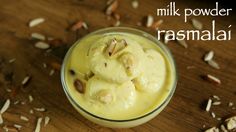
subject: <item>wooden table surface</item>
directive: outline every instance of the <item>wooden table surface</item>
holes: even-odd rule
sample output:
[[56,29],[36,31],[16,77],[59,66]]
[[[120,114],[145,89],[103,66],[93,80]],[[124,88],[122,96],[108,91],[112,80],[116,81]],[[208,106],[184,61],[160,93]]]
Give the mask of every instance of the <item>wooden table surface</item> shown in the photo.
[[[231,23],[232,37],[232,41],[187,41],[189,47],[186,49],[179,45],[174,41],[170,41],[168,45],[173,54],[176,61],[178,73],[178,85],[175,93],[172,99],[166,108],[156,117],[147,123],[130,129],[113,129],[102,127],[92,123],[81,116],[71,105],[64,94],[60,81],[60,74],[57,70],[54,75],[50,76],[51,67],[44,68],[43,63],[49,64],[53,62],[61,63],[65,52],[69,46],[73,44],[76,40],[91,32],[101,28],[108,27],[114,23],[114,19],[108,20],[104,12],[107,0],[34,0],[1,0],[0,9],[0,106],[3,105],[6,99],[10,98],[12,103],[9,109],[3,115],[5,125],[19,124],[23,126],[21,132],[29,132],[35,129],[37,118],[48,116],[52,119],[46,127],[42,127],[42,132],[70,132],[93,131],[131,131],[180,132],[191,132],[204,130],[203,126],[209,127],[218,125],[222,122],[212,118],[210,114],[204,110],[208,98],[213,95],[218,95],[221,99],[222,105],[212,107],[211,111],[215,113],[217,117],[225,118],[232,114],[236,114],[236,110],[233,110],[227,106],[230,101],[236,103],[236,64],[235,27],[236,21],[233,13],[228,17],[197,17],[203,23],[205,29],[211,29],[211,20],[216,19],[217,29],[226,29]],[[155,35],[155,30],[141,26],[137,26],[137,22],[141,21],[143,17],[148,14],[152,14],[156,20],[163,19],[164,23],[161,25],[161,29],[193,29],[191,22],[184,23],[183,16],[179,17],[161,17],[155,16],[156,8],[161,8],[167,5],[170,1],[158,0],[150,0],[140,1],[138,9],[133,9],[131,5],[131,0],[120,0],[117,11],[121,16],[121,26],[134,27]],[[62,39],[65,44],[60,46],[54,47],[51,52],[34,48],[35,40],[30,39],[31,32],[38,32],[50,37]],[[176,0],[177,6],[181,9],[188,7],[194,8],[199,7],[214,7],[214,3],[207,3],[196,1],[192,1]],[[213,69],[202,60],[203,55],[210,50],[215,51],[215,59],[219,64],[221,68],[220,70]],[[81,29],[77,33],[67,30],[72,24],[79,20],[86,21],[89,27],[88,30]],[[202,79],[201,75],[211,74],[217,77],[222,81],[221,85],[217,86]],[[43,17],[47,21],[37,26],[30,29],[27,25],[29,21],[38,17]],[[43,107],[48,110],[45,112],[36,112],[30,115],[29,110],[35,107]],[[20,82],[29,74],[32,78],[27,86],[23,88]],[[29,122],[25,122],[19,119],[20,114],[26,116],[31,120]],[[29,93],[34,97],[34,101],[29,104],[28,97]],[[15,105],[14,106],[13,102],[18,100],[24,103]],[[17,59],[12,63],[7,62],[13,58]],[[13,92],[7,92],[6,89],[11,89]],[[0,131],[4,131],[1,126]]]

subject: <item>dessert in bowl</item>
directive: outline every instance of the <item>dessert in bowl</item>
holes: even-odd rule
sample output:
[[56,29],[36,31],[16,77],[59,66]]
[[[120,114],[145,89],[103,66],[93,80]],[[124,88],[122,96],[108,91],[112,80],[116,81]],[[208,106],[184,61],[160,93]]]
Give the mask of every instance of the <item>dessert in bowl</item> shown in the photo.
[[172,56],[166,47],[154,37],[142,31],[125,27],[114,27],[99,30],[89,34],[76,42],[67,53],[64,60],[61,72],[61,79],[64,90],[69,100],[79,113],[92,122],[108,127],[118,128],[133,127],[145,123],[154,117],[167,105],[175,90],[177,80],[175,64]]

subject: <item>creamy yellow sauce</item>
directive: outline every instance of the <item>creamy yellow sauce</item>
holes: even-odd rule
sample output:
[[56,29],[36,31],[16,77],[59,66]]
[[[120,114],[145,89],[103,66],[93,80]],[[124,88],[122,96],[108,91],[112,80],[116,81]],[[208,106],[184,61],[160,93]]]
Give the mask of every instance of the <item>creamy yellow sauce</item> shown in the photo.
[[[167,98],[173,86],[174,72],[172,65],[162,50],[153,42],[143,37],[127,33],[108,33],[110,34],[96,35],[91,35],[84,38],[75,46],[68,57],[65,67],[66,71],[65,76],[66,84],[68,88],[68,91],[72,98],[84,109],[93,114],[104,118],[118,120],[130,119],[142,116],[155,109]],[[127,45],[124,46],[112,55],[107,54],[107,50],[113,39],[117,40],[116,46],[118,46],[125,41]],[[84,84],[85,92],[81,93],[75,88],[74,83],[75,79],[81,80]],[[75,71],[75,75],[72,75],[69,71],[71,70]]]

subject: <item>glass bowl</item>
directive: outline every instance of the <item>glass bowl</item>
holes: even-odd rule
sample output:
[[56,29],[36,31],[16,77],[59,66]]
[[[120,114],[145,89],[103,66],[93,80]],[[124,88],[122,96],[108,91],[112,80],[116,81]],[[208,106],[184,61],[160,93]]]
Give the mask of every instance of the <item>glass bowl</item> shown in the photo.
[[154,109],[147,113],[131,119],[118,120],[114,119],[110,119],[98,116],[86,110],[73,98],[68,90],[68,86],[65,77],[66,67],[67,61],[68,63],[68,58],[76,45],[80,44],[80,40],[77,41],[68,51],[64,59],[61,71],[61,80],[64,91],[68,99],[75,109],[83,116],[89,120],[95,123],[106,127],[115,128],[125,128],[137,126],[146,122],[152,119],[153,118],[163,110],[168,103],[172,97],[176,87],[177,83],[177,75],[175,63],[173,57],[167,47],[161,42],[151,35],[143,31],[131,28],[125,27],[109,27],[111,28],[106,28],[95,31],[85,36],[84,38],[87,37],[94,35],[100,34],[115,33],[128,33],[133,34],[144,37],[145,38],[152,41],[153,42],[162,50],[170,64],[171,72],[173,79],[170,83],[171,87],[169,92],[165,99],[157,106]]

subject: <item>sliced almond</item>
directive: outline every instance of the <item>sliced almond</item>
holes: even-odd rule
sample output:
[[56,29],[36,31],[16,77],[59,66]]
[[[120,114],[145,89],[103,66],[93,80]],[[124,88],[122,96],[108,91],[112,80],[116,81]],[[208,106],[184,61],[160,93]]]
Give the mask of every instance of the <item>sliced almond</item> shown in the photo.
[[11,63],[15,62],[16,58],[13,58],[8,61],[10,63]]
[[47,38],[45,36],[39,33],[32,33],[31,36],[31,38],[41,40],[43,41]]
[[177,40],[178,43],[185,48],[188,48],[188,46],[185,40]]
[[113,0],[109,6],[107,8],[105,13],[107,14],[105,15],[110,15],[115,12],[115,11],[118,7],[118,0]]
[[210,128],[204,131],[207,132],[219,132],[219,129],[215,127],[211,127],[213,128]]
[[31,20],[29,23],[29,27],[33,27],[40,24],[44,22],[46,20],[43,18],[38,18]]
[[154,19],[152,15],[148,15],[147,18],[146,23],[146,27],[151,27],[154,21]]
[[207,61],[210,66],[216,69],[220,69],[220,68],[219,64],[215,61],[214,60],[210,60],[208,61]]
[[42,107],[40,108],[34,108],[35,111],[41,112],[45,112],[46,110],[46,109]]
[[214,83],[215,84],[219,84],[217,85],[221,84],[221,80],[216,77],[212,75],[209,75],[209,73],[206,77],[206,79],[210,82]]
[[16,127],[10,126],[4,126],[3,129],[7,132],[18,132],[18,129]]
[[19,130],[23,127],[22,126],[18,124],[14,124],[13,126]]
[[32,109],[30,109],[29,113],[32,114],[34,113],[34,110]]
[[209,61],[213,59],[214,55],[214,51],[209,51],[209,52],[205,54],[204,59],[204,61]]
[[35,43],[35,47],[39,49],[46,49],[50,48],[50,45],[49,44],[45,42],[40,41]]
[[2,114],[7,111],[7,110],[10,106],[10,99],[7,99],[2,108],[1,109],[0,113]]
[[83,83],[83,82],[78,79],[77,78],[74,82],[74,86],[79,93],[85,93],[85,87]]
[[152,28],[156,30],[158,30],[162,23],[164,22],[163,19],[161,19],[157,21],[152,24]]
[[26,117],[21,115],[20,118],[22,120],[28,122],[30,120]]
[[223,124],[220,126],[221,131],[224,132],[228,132],[228,131]]
[[132,4],[131,2],[132,8],[137,9],[139,5],[139,4],[138,0],[132,0]]
[[192,23],[193,27],[199,30],[201,30],[203,28],[203,24],[199,21],[195,19],[192,19]]
[[46,115],[44,122],[44,126],[48,125],[49,121],[50,123],[50,118],[47,116]]
[[228,105],[228,107],[231,107],[235,104],[233,102],[229,102]]
[[234,117],[231,117],[225,120],[226,126],[228,130],[232,130],[236,128],[236,116],[232,116]]
[[29,95],[28,98],[30,103],[34,101],[32,100],[34,100],[32,95]]
[[35,131],[33,132],[40,132],[42,119],[41,117],[37,119],[37,123],[35,129]]
[[75,23],[71,28],[72,31],[75,31],[81,29],[83,26],[84,29],[88,29],[87,23],[86,23],[83,21],[79,21]]
[[212,104],[212,99],[208,99],[207,106],[206,107],[206,111],[209,112]]
[[219,101],[215,101],[217,102],[213,102],[212,105],[220,105],[222,103]]
[[111,40],[111,41],[108,45],[107,50],[106,48],[106,53],[110,56],[112,56],[114,53],[117,42],[117,40],[115,38]]
[[211,112],[211,115],[214,119],[216,116],[214,112]]
[[53,70],[52,68],[49,73],[49,76],[52,76],[55,72],[54,68]]
[[220,100],[220,97],[216,95],[213,95],[212,97],[217,100]]
[[22,80],[21,84],[24,86],[28,84],[31,78],[31,76],[27,76]]
[[113,99],[113,98],[112,94],[107,90],[101,90],[97,95],[98,100],[103,103],[106,104],[111,103]]

